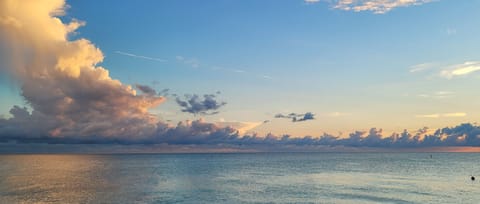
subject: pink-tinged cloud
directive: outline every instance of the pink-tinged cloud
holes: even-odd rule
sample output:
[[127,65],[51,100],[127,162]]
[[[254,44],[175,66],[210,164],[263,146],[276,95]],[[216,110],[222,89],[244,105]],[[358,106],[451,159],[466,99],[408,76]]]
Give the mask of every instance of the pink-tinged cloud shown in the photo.
[[27,0],[23,1],[5,0],[0,2],[0,41],[2,53],[9,52],[1,55],[2,67],[2,73],[6,73],[15,78],[21,87],[21,94],[34,110],[28,115],[23,109],[16,107],[12,109],[15,123],[21,126],[28,136],[45,135],[59,137],[96,135],[106,137],[119,137],[152,135],[156,128],[156,119],[147,111],[163,102],[165,98],[148,94],[142,94],[138,95],[132,87],[110,77],[107,69],[96,65],[104,59],[101,51],[87,39],[69,40],[69,36],[73,34],[77,28],[86,24],[76,20],[66,23],[57,17],[64,14],[65,4],[64,0]]

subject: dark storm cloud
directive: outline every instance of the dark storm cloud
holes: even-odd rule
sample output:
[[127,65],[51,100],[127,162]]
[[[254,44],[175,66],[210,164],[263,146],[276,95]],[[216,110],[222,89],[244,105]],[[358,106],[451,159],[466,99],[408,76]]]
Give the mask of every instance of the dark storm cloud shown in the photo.
[[301,114],[295,113],[291,113],[286,115],[282,114],[277,114],[273,117],[278,118],[284,118],[291,119],[293,123],[294,122],[300,122],[310,120],[314,120],[314,114],[310,112],[306,112],[308,113]]
[[217,110],[223,106],[226,105],[226,102],[222,102],[217,100],[216,97],[218,95],[212,94],[206,94],[202,97],[198,95],[194,94],[192,95],[185,95],[183,99],[179,97],[175,98],[178,105],[182,107],[182,111],[185,112],[194,114],[198,114],[209,115],[217,114],[218,112]]

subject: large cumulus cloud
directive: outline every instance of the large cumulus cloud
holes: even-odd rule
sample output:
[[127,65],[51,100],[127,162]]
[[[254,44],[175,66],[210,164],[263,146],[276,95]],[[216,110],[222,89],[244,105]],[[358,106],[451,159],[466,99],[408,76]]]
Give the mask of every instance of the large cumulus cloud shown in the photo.
[[89,41],[85,39],[69,40],[70,36],[85,23],[75,20],[65,23],[57,17],[64,14],[65,2],[62,0],[50,0],[46,1],[28,0],[24,1],[4,0],[0,2],[0,29],[1,69],[3,74],[8,74],[17,80],[24,98],[33,111],[29,114],[24,108],[14,107],[11,112],[14,117],[8,120],[2,120],[0,134],[23,134],[29,137],[40,136],[62,137],[79,136],[125,137],[130,136],[146,137],[156,131],[156,121],[148,110],[162,103],[165,98],[149,94],[137,94],[132,87],[110,77],[108,70],[98,65],[103,59],[103,53]]

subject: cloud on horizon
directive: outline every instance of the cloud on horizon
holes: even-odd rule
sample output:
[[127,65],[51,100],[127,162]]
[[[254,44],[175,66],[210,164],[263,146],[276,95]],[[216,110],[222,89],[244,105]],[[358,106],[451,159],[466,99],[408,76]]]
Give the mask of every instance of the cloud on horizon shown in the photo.
[[11,112],[15,117],[8,119],[0,119],[0,142],[62,144],[121,144],[125,145],[142,144],[191,145],[217,147],[239,147],[253,149],[269,147],[272,151],[293,147],[348,147],[397,148],[449,147],[454,146],[480,146],[480,126],[467,123],[452,127],[441,128],[434,131],[424,128],[412,132],[404,131],[400,133],[393,133],[389,135],[384,135],[382,129],[372,128],[368,131],[353,131],[346,138],[325,133],[319,137],[308,136],[300,137],[295,137],[288,135],[272,135],[260,136],[253,133],[241,135],[238,130],[229,126],[223,126],[206,122],[201,119],[193,121],[183,121],[174,126],[159,122],[155,131],[147,137],[140,138],[136,137],[100,137],[95,135],[85,136],[58,137],[49,135],[34,135],[18,126],[23,126],[22,117],[30,117],[27,111],[21,108],[15,107]]

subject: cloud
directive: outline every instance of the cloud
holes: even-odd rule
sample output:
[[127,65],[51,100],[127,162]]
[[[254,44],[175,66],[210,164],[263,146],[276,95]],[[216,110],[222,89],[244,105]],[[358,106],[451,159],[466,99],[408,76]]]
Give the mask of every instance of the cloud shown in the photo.
[[165,62],[167,61],[163,59],[150,57],[139,55],[134,54],[120,51],[115,51],[115,53],[122,55],[131,57],[136,58],[148,60],[161,62]]
[[456,35],[457,34],[457,30],[452,28],[449,28],[446,30],[446,34],[449,36]]
[[281,114],[277,114],[273,117],[278,118],[283,118],[292,119],[292,122],[300,122],[310,120],[314,120],[314,114],[310,112],[308,112],[303,114],[291,113],[287,115]]
[[201,65],[200,64],[199,60],[198,60],[194,58],[190,58],[192,59],[188,58],[188,59],[182,56],[176,56],[176,59],[177,61],[190,66],[193,68],[197,68]]
[[436,65],[433,63],[421,63],[423,64],[419,64],[410,66],[410,68],[409,72],[412,73],[423,71],[425,71],[425,70],[433,68]]
[[244,70],[236,69],[231,70],[236,73],[245,73],[245,71]]
[[[333,8],[348,11],[353,11],[357,12],[366,11],[370,11],[376,14],[383,14],[388,12],[395,8],[400,7],[405,7],[421,5],[427,3],[434,1],[432,0],[346,0],[328,1],[324,1],[331,3]],[[305,0],[304,2],[309,4],[314,3],[320,2],[320,0]]]
[[253,129],[265,123],[263,122],[238,122],[232,121],[230,122],[223,121],[214,123],[220,127],[226,128],[224,127],[230,127],[235,129],[238,131],[239,135],[243,135]]
[[437,113],[433,114],[417,115],[414,117],[421,118],[433,118],[450,117],[465,117],[467,114],[463,112],[454,112],[452,113],[445,113],[441,114]]
[[182,107],[182,111],[185,112],[194,114],[198,114],[209,115],[217,114],[218,112],[217,110],[223,106],[226,105],[226,102],[221,102],[216,99],[217,95],[213,94],[206,94],[202,97],[198,95],[194,94],[192,95],[186,95],[184,96],[185,100],[181,99],[183,98],[177,97],[176,100],[177,104],[181,106]]
[[[480,146],[480,126],[473,125],[469,123],[462,124],[454,127],[447,127],[435,130],[431,130],[427,128],[422,128],[412,132],[405,130],[400,133],[393,133],[389,135],[385,135],[382,129],[372,128],[367,131],[362,131],[358,130],[351,133],[346,137],[335,136],[325,133],[318,137],[307,136],[301,137],[293,137],[289,135],[276,135],[268,134],[265,136],[259,136],[255,134],[251,134],[241,135],[238,130],[229,126],[223,127],[213,123],[209,123],[200,119],[193,121],[183,121],[174,126],[163,123],[158,123],[156,131],[148,137],[142,138],[136,138],[126,137],[122,138],[114,137],[97,137],[93,136],[85,137],[67,137],[67,138],[48,136],[44,137],[27,137],[22,135],[6,134],[1,134],[0,142],[35,143],[64,144],[150,144],[179,145],[178,148],[187,148],[192,145],[199,147],[205,146],[210,147],[241,148],[255,149],[259,150],[267,148],[268,151],[279,151],[300,148],[304,149],[306,148],[337,147],[341,149],[343,147],[350,147],[363,148],[367,147],[382,148],[414,148],[437,147],[468,146]],[[24,110],[18,109],[20,115],[25,114]],[[3,125],[6,119],[0,119],[0,124]]]
[[170,89],[166,88],[164,89],[160,90],[162,91],[157,92],[157,95],[164,96],[169,96],[170,94],[169,93]]
[[154,89],[146,85],[144,85],[136,84],[135,87],[139,90],[145,94],[150,95],[156,95],[157,93]]
[[467,114],[463,112],[456,112],[454,113],[446,113],[441,116],[445,117],[465,117]]
[[441,99],[450,98],[454,96],[455,94],[454,92],[446,91],[438,91],[431,94],[419,94],[418,97],[424,98]]
[[415,115],[415,117],[420,118],[439,118],[440,116],[440,114],[424,114],[422,115]]
[[462,64],[452,65],[445,69],[440,72],[440,76],[449,79],[456,77],[465,76],[471,74],[480,70],[480,61],[467,61]]
[[266,75],[262,75],[261,77],[265,79],[270,79],[268,80],[273,79],[273,77]]
[[145,137],[152,134],[156,129],[156,119],[147,111],[162,103],[166,99],[163,97],[137,93],[132,87],[110,77],[108,70],[98,65],[103,59],[103,53],[88,40],[81,38],[70,41],[69,36],[73,34],[77,28],[86,24],[77,20],[65,23],[57,16],[64,14],[65,2],[61,0],[44,1],[38,0],[27,0],[22,2],[12,1],[0,1],[0,12],[3,18],[13,19],[17,25],[5,21],[0,22],[0,58],[2,71],[17,81],[21,88],[21,94],[32,110],[14,106],[11,110],[12,118],[2,120],[0,126],[0,135],[23,135],[27,137],[88,137],[94,135],[98,137]]

